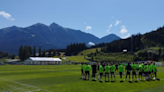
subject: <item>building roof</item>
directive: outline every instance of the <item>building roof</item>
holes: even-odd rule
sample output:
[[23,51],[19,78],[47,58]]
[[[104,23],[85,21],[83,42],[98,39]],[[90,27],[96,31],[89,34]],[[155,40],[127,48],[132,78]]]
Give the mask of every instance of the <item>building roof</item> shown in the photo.
[[55,58],[43,57],[29,57],[29,59],[31,59],[33,61],[63,61],[59,58]]

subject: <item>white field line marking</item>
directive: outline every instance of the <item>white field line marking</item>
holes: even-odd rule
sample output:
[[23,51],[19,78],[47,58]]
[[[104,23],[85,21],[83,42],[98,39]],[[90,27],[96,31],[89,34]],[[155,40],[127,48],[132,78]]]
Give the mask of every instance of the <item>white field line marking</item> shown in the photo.
[[[38,89],[38,87],[26,84],[18,82],[6,80],[7,79],[0,78],[0,79],[5,81],[14,83],[28,87],[34,88]],[[42,89],[39,90],[42,90],[47,92],[51,92],[52,91],[45,90],[44,88],[44,90]]]

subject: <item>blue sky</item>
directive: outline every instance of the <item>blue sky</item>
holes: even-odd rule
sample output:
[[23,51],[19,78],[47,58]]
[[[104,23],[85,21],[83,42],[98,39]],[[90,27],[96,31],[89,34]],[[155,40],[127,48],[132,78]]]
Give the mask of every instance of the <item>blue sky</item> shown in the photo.
[[126,38],[133,34],[150,32],[151,31],[163,26],[164,24],[164,0],[0,0],[0,28],[3,28],[15,25],[15,26],[22,27],[26,27],[32,25],[36,23],[42,23],[48,25],[49,25],[53,22],[54,22],[64,27],[75,29],[77,29],[85,32],[90,33],[100,38],[109,34],[113,33],[123,38]]

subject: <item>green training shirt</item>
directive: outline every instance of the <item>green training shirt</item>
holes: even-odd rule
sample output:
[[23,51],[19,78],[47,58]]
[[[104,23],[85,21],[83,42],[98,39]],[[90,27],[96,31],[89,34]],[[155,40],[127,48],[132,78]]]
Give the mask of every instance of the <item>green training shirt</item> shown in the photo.
[[86,65],[85,67],[85,71],[90,71],[91,68],[90,65]]
[[84,71],[86,66],[87,68],[87,65],[84,65]]
[[109,73],[110,66],[105,66],[105,73]]
[[131,65],[132,68],[132,72],[136,72],[137,66],[134,64]]
[[123,66],[121,65],[118,66],[118,71],[121,72],[123,72]]
[[156,72],[156,65],[153,65],[153,72]]
[[111,68],[111,72],[114,72],[116,67],[114,66],[116,65],[111,65],[110,68]]
[[99,73],[103,73],[103,66],[101,64],[99,67]]
[[124,63],[121,63],[122,66],[124,66]]
[[143,66],[140,64],[138,68],[139,68],[139,72],[142,72],[143,70]]
[[149,66],[147,65],[145,65],[144,68],[144,72],[148,72],[148,70]]
[[143,62],[142,64],[141,64],[143,68],[144,66]]
[[135,64],[136,69],[138,69],[139,65],[138,67],[138,64]]
[[149,65],[149,71],[151,72],[153,69],[153,64]]

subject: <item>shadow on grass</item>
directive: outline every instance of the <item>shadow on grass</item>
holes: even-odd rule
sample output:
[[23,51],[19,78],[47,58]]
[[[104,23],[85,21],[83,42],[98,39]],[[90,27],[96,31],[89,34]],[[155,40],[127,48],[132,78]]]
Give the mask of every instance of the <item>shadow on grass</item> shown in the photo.
[[125,81],[120,81],[120,83],[123,83]]
[[130,83],[134,83],[132,81],[128,81]]
[[136,83],[138,83],[138,81],[133,81]]
[[155,79],[159,81],[161,80],[159,79]]
[[142,82],[146,82],[144,80],[140,80]]
[[115,81],[111,81],[111,83],[115,83]]

